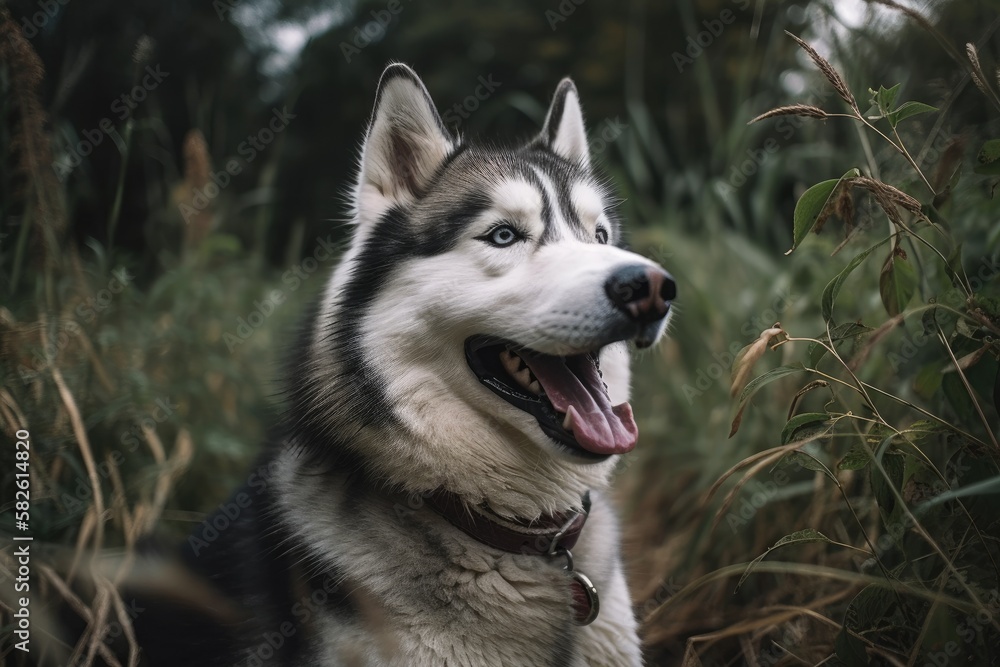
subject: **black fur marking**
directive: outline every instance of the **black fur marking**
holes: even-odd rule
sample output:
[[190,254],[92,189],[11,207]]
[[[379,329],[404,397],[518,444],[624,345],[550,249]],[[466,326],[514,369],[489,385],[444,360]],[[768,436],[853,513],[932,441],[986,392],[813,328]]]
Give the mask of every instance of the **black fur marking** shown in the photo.
[[523,177],[531,183],[540,194],[542,201],[541,217],[543,224],[543,231],[539,241],[545,243],[554,240],[556,233],[555,223],[553,217],[553,206],[548,191],[536,173],[530,169],[525,169],[522,173]]
[[[331,433],[325,411],[331,407],[317,404],[314,396],[322,388],[313,376],[310,368],[312,339],[322,307],[322,296],[318,296],[308,307],[300,326],[296,342],[287,358],[284,376],[286,380],[285,392],[287,403],[280,430],[270,442],[277,443],[291,442],[292,450],[307,457],[306,465],[313,469],[330,468],[345,471],[361,470],[362,462],[344,443],[345,433]],[[281,445],[275,443],[270,448],[275,456]]]
[[[308,374],[295,380],[306,385],[296,398],[306,400],[311,406],[312,417],[320,417],[320,423],[330,423],[330,411],[346,414],[364,425],[392,425],[395,420],[381,380],[364,361],[359,346],[363,319],[383,287],[403,263],[410,259],[441,254],[453,248],[467,224],[490,205],[486,194],[478,193],[465,200],[461,207],[445,213],[438,224],[428,230],[417,230],[411,225],[409,212],[401,207],[390,209],[371,231],[352,267],[352,273],[341,294],[336,322],[326,336],[327,341],[337,341],[338,347],[329,350],[341,360],[341,377],[318,379]],[[316,405],[315,393],[325,388],[317,386],[320,382],[332,386],[343,385],[343,392],[334,396],[334,404]],[[303,383],[304,377],[311,379]]]
[[553,667],[570,667],[574,664],[576,643],[572,625],[567,622],[559,629],[557,636],[553,637],[553,659],[552,663]]
[[547,147],[535,145],[528,147],[519,154],[527,163],[539,169],[551,182],[557,198],[557,202],[551,202],[548,192],[542,185],[533,169],[527,167],[521,171],[522,175],[538,189],[543,199],[543,221],[546,226],[541,239],[543,243],[554,241],[556,237],[551,217],[553,208],[557,205],[562,216],[571,229],[582,240],[591,240],[572,203],[571,192],[573,184],[590,180],[590,175],[578,166],[553,153]]

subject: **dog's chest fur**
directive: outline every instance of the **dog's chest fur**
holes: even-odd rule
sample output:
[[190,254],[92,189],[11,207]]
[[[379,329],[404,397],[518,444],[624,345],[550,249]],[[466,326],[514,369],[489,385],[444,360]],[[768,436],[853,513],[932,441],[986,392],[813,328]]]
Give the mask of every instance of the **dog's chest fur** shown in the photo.
[[[573,552],[576,568],[591,577],[601,594],[601,615],[591,626],[577,627],[572,621],[570,581],[561,564],[539,556],[504,553],[470,538],[424,505],[419,495],[386,495],[367,487],[361,480],[309,478],[289,454],[279,469],[276,486],[280,514],[297,517],[288,526],[295,540],[305,545],[305,557],[314,569],[336,574],[336,591],[347,595],[350,603],[337,609],[325,608],[313,621],[314,638],[303,657],[317,665],[554,665],[640,665],[635,625],[617,552],[617,527],[604,497],[594,494],[589,520]],[[334,487],[341,496],[330,498]]]

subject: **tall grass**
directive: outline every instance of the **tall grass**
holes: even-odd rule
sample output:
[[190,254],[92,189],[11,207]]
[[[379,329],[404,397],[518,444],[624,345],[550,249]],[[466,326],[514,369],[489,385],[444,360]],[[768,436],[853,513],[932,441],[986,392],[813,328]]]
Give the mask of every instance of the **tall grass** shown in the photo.
[[[747,246],[743,236],[716,230],[694,243],[656,229],[641,236],[638,244],[678,273],[686,295],[674,340],[657,355],[643,358],[637,394],[652,404],[635,406],[651,453],[623,473],[632,503],[628,537],[638,606],[653,664],[937,664],[988,665],[1000,660],[1000,529],[997,494],[1000,489],[998,330],[1000,315],[997,237],[984,222],[995,220],[996,146],[983,131],[939,140],[928,160],[914,157],[928,127],[941,128],[935,108],[901,98],[898,85],[855,94],[838,71],[806,43],[795,38],[814,62],[833,95],[817,92],[753,119],[763,124],[800,116],[829,130],[835,122],[858,124],[858,141],[839,152],[859,167],[802,191],[788,224],[792,255],[760,253]],[[993,105],[996,63],[984,70],[972,45],[960,66],[976,73],[984,100]],[[770,277],[771,290],[748,290],[754,275]],[[761,172],[781,168],[778,158],[762,160]],[[719,210],[706,205],[705,218]]]
[[[998,533],[996,484],[998,275],[994,268],[999,242],[990,145],[977,163],[996,121],[955,138],[943,135],[945,108],[890,124],[904,97],[888,100],[894,81],[865,81],[878,92],[873,110],[856,82],[868,73],[834,31],[823,31],[841,79],[825,59],[804,97],[784,101],[823,109],[747,123],[769,108],[775,70],[799,70],[781,18],[761,24],[761,1],[743,45],[756,57],[733,59],[735,91],[714,80],[709,51],[692,71],[700,96],[689,103],[710,116],[711,150],[681,157],[672,148],[685,142],[631,89],[625,134],[602,157],[614,181],[624,185],[633,246],[673,271],[682,289],[671,341],[636,358],[634,405],[643,441],[621,472],[626,554],[650,664],[990,664],[997,644]],[[5,433],[28,427],[33,437],[32,529],[49,547],[38,573],[43,597],[64,602],[89,628],[79,644],[61,643],[42,610],[36,625],[52,635],[46,649],[54,664],[119,663],[104,641],[113,624],[130,625],[113,586],[133,564],[138,539],[154,531],[178,539],[241,481],[271,418],[277,358],[304,303],[321,283],[307,280],[293,290],[285,279],[317,245],[297,222],[284,266],[268,267],[264,222],[245,234],[228,192],[187,221],[181,212],[205,185],[212,158],[204,137],[194,129],[183,140],[183,156],[148,193],[154,209],[143,231],[156,249],[153,269],[113,243],[128,227],[115,203],[107,220],[109,243],[67,239],[65,201],[77,194],[44,171],[55,150],[37,87],[44,72],[6,12],[0,14],[0,139],[4,153],[2,215],[22,222],[0,245],[2,373],[0,424]],[[981,103],[993,112],[996,64],[961,47],[970,36],[946,35]],[[161,118],[140,118],[122,138],[119,175],[139,149],[168,154]],[[287,298],[266,316],[266,326],[240,328],[275,289]],[[631,54],[633,65],[667,59],[649,42]],[[260,171],[262,189],[283,165],[277,148]],[[699,29],[698,2],[679,2],[688,31]],[[738,183],[732,169],[751,159],[755,173]],[[14,563],[0,551],[0,577],[10,577]],[[824,300],[824,288],[843,274],[835,298]],[[9,628],[12,602],[2,597],[3,627]],[[851,258],[882,242],[847,274]],[[129,180],[119,177],[114,202],[121,202]],[[12,489],[13,471],[5,467],[0,487]],[[14,532],[11,515],[5,511],[0,530]],[[733,419],[744,402],[742,418],[733,437]]]

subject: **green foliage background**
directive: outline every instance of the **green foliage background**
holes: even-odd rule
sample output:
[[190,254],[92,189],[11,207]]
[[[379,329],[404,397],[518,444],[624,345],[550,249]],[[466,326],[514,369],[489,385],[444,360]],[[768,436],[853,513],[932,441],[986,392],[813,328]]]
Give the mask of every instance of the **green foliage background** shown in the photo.
[[[0,338],[4,433],[30,426],[33,440],[32,529],[60,562],[95,546],[128,553],[148,530],[180,538],[244,479],[279,408],[278,370],[296,322],[335,261],[325,250],[345,240],[345,197],[378,75],[389,60],[407,61],[422,75],[443,113],[472,99],[483,78],[500,84],[475,110],[450,115],[465,136],[522,139],[537,130],[557,80],[570,74],[581,91],[597,161],[616,185],[633,246],[670,269],[681,287],[671,340],[637,357],[633,405],[643,436],[620,474],[626,554],[650,664],[999,664],[1000,554],[997,385],[1000,326],[998,176],[985,142],[1000,137],[1000,11],[995,0],[857,3],[858,20],[843,22],[845,2],[744,0],[501,2],[332,2],[72,0],[66,4],[8,0],[0,58]],[[921,171],[878,135],[849,118],[784,115],[747,124],[771,108],[799,103],[846,115],[850,108],[786,30],[812,44],[842,74],[865,116],[878,116],[866,90],[900,86],[892,105],[918,100],[938,109],[899,122],[897,135]],[[801,197],[809,188],[854,169],[917,200],[887,216],[871,188],[838,186],[833,199]],[[751,397],[735,436],[731,376],[774,378]],[[862,251],[895,233],[848,276],[831,310],[823,307],[824,289]],[[295,117],[250,159],[245,142],[283,108]],[[12,464],[4,467],[0,530],[14,531]],[[235,158],[241,170],[202,207],[195,197]],[[124,115],[121,98],[147,77],[149,69],[167,73]],[[982,89],[976,85],[966,43],[976,44]],[[747,563],[776,546],[743,580]],[[779,320],[783,333],[758,338]],[[870,122],[891,135],[885,119]]]

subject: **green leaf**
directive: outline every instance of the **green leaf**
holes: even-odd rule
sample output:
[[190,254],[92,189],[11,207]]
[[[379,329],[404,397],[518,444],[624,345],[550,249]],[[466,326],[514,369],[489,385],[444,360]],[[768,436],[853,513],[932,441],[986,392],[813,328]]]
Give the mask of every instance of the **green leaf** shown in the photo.
[[[831,328],[830,333],[832,337],[832,342],[836,343],[851,338],[856,338],[873,330],[872,328],[857,322],[850,322]],[[810,367],[815,368],[818,363],[827,353],[827,349],[823,346],[816,343],[810,343],[807,352],[807,357],[810,363]],[[825,333],[816,338],[825,342],[830,342]]]
[[908,427],[903,432],[910,441],[916,443],[921,442],[931,436],[947,432],[947,428],[938,422],[930,420],[920,420],[915,422]]
[[945,229],[950,229],[951,226],[948,220],[943,216],[941,214],[933,204],[921,204],[921,212],[923,216],[932,223]]
[[[827,353],[827,348],[817,343],[810,343],[807,349],[807,357],[809,368],[817,368],[819,363]],[[826,342],[826,335],[818,339]]]
[[945,396],[954,411],[962,422],[966,423],[975,418],[975,408],[964,384],[957,373],[948,373],[943,376],[942,381],[942,387]]
[[877,585],[869,585],[862,589],[849,605],[846,613],[844,626],[855,631],[864,631],[870,629],[883,619],[893,606],[896,598],[891,588]]
[[938,361],[922,367],[918,372],[913,382],[914,391],[925,400],[930,400],[933,395],[937,392],[941,385],[943,378],[941,371],[941,365]]
[[891,588],[872,585],[862,589],[851,602],[844,617],[844,623],[834,645],[837,656],[845,665],[866,665],[870,662],[865,648],[865,643],[856,636],[884,623],[895,601],[895,597]]
[[208,236],[198,244],[198,254],[204,258],[211,258],[217,253],[221,255],[236,256],[243,251],[243,243],[238,236],[232,234],[220,233],[215,233]]
[[800,363],[795,363],[790,365],[778,367],[767,372],[750,381],[741,393],[739,402],[742,404],[746,401],[758,390],[767,384],[782,377],[792,374],[805,371],[805,367]]
[[818,219],[829,203],[833,194],[840,182],[847,178],[860,176],[859,170],[855,168],[850,170],[840,178],[824,181],[809,188],[799,199],[796,205],[793,216],[793,246],[785,255],[789,254],[797,248],[815,225]]
[[921,316],[921,331],[924,336],[934,336],[941,325],[938,317],[939,307],[932,307],[924,311],[924,312]]
[[887,110],[893,108],[901,86],[901,84],[897,84],[888,89],[881,86],[878,94],[880,107],[883,107]]
[[771,547],[748,564],[736,587],[737,592],[755,568],[769,553],[778,548],[792,544],[797,544],[819,542],[832,543],[832,541],[821,533],[813,529],[804,529],[785,536],[781,538]]
[[[892,491],[894,487],[897,491],[902,487],[904,463],[903,456],[895,452],[888,452],[879,458],[885,474],[877,467],[873,466],[870,470],[870,485],[881,512],[884,520],[888,520],[896,506],[896,497]],[[894,436],[889,436],[888,441]]]
[[1000,175],[1000,138],[986,141],[977,156],[976,161],[975,173],[983,175]]
[[924,113],[937,111],[937,108],[920,102],[911,101],[903,103],[898,109],[891,112],[886,115],[891,127],[895,128],[902,121],[913,116]]
[[963,272],[962,263],[963,250],[961,242],[957,242],[951,253],[950,253],[944,266],[944,268],[951,282],[952,287],[959,289],[964,284],[961,276]]
[[825,288],[822,297],[822,313],[824,320],[828,322],[832,320],[832,311],[837,297],[844,282],[851,273],[860,266],[869,255],[879,247],[887,242],[890,238],[886,238],[856,256]]
[[888,314],[894,317],[904,310],[916,291],[918,281],[915,271],[910,263],[894,254],[887,259],[881,273],[879,286],[881,299]]
[[834,474],[816,457],[800,449],[794,451],[782,460],[781,463],[785,467],[791,465],[821,473],[832,480],[836,481]]
[[884,424],[878,423],[872,425],[868,433],[864,434],[865,441],[873,448],[881,448],[888,444],[895,436],[895,431]]
[[864,468],[870,462],[871,458],[866,448],[860,444],[854,444],[837,465],[837,470],[859,470]]
[[873,331],[873,328],[858,322],[849,322],[832,328],[830,332],[832,337],[833,342],[838,342],[845,339],[857,337]]
[[848,631],[846,627],[842,627],[835,641],[834,647],[837,658],[845,665],[865,665],[869,664],[869,659],[864,642],[859,639]]
[[881,86],[877,92],[869,87],[869,92],[872,96],[871,103],[873,106],[877,107],[881,114],[879,118],[887,116],[893,107],[900,88],[902,84],[898,84],[888,89]]
[[[796,438],[795,436],[807,430],[806,427],[815,424],[826,424],[830,418],[828,414],[824,413],[802,413],[791,418],[784,427],[781,434],[781,441],[783,445],[793,442]],[[804,434],[799,439],[806,437]]]

